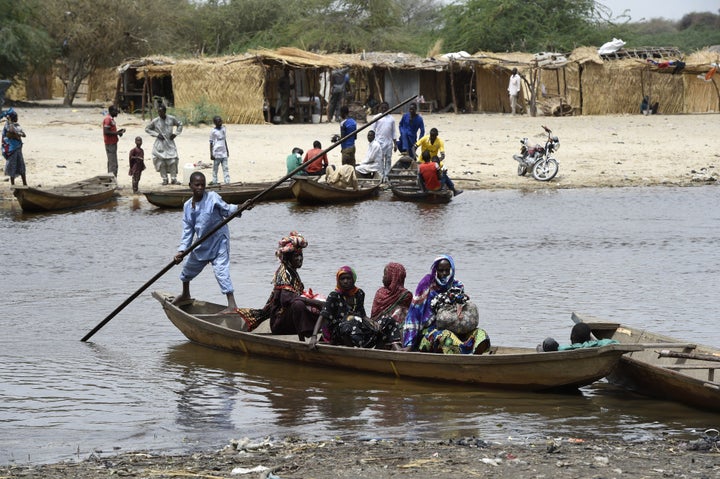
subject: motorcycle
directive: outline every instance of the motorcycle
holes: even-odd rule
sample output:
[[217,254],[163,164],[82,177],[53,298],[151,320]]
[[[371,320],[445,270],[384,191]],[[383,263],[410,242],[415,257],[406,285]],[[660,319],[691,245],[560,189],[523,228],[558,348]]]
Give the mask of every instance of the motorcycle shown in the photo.
[[559,138],[553,135],[551,130],[543,125],[543,128],[548,135],[544,146],[538,144],[531,146],[527,137],[521,140],[521,148],[520,155],[513,155],[513,157],[518,163],[518,176],[525,176],[529,170],[537,181],[548,181],[554,178],[557,174],[559,170],[559,162],[551,155],[559,149],[560,145]]

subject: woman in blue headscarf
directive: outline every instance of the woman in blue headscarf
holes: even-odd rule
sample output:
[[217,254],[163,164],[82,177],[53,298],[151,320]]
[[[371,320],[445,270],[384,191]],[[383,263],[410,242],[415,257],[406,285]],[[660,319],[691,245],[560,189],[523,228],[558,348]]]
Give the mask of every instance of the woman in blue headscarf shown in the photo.
[[404,324],[403,339],[402,347],[406,350],[416,350],[428,352],[441,352],[447,354],[481,354],[489,348],[490,342],[486,332],[479,328],[475,328],[469,334],[460,335],[448,329],[438,328],[436,324],[436,314],[443,305],[462,305],[467,302],[469,298],[464,291],[464,285],[459,281],[455,279],[455,263],[450,255],[441,255],[434,260],[430,273],[424,276],[417,287]]

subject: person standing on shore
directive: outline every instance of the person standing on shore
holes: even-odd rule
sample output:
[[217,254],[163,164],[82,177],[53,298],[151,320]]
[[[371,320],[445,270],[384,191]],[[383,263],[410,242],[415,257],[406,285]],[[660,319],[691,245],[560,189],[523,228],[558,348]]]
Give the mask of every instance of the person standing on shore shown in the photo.
[[132,178],[132,187],[134,195],[138,193],[138,187],[142,172],[146,168],[144,162],[144,151],[142,148],[142,138],[138,135],[135,139],[135,147],[129,153],[129,174]]
[[23,185],[27,185],[26,174],[26,168],[22,151],[23,142],[22,138],[27,136],[18,123],[18,114],[14,111],[10,111],[6,113],[7,119],[2,131],[2,156],[6,159],[5,174],[10,177],[10,185],[14,186],[16,177],[20,175]]
[[125,129],[118,130],[116,124],[115,119],[118,114],[118,110],[115,105],[111,105],[108,109],[108,113],[103,120],[103,135],[107,159],[107,172],[117,177],[118,169],[118,162],[117,151],[119,139],[124,134]]
[[[341,143],[341,149],[342,165],[350,165],[354,167],[356,163],[355,155],[356,151],[355,140],[356,142],[356,134],[355,133]],[[357,128],[357,122],[351,117],[349,117],[349,109],[347,105],[343,105],[340,110],[341,119],[340,128],[340,137],[343,138],[355,132]]]
[[409,111],[403,115],[399,123],[399,143],[398,147],[399,151],[409,156],[414,160],[418,157],[413,147],[417,140],[425,135],[424,121],[421,115],[417,114],[417,103],[411,103],[409,107]]
[[214,127],[211,131],[210,136],[210,157],[213,162],[213,179],[209,185],[218,184],[218,170],[221,165],[222,167],[225,184],[229,184],[230,180],[228,163],[229,155],[229,151],[226,139],[226,129],[220,116],[215,116],[213,119]]
[[511,114],[514,115],[516,114],[517,104],[518,95],[521,89],[521,78],[518,72],[517,68],[513,68],[510,78],[508,87],[508,91],[510,99],[511,107]]
[[156,138],[153,147],[152,153],[153,163],[156,169],[161,174],[163,186],[168,184],[168,176],[171,176],[171,183],[175,185],[180,184],[177,178],[179,160],[176,145],[174,141],[177,135],[181,134],[183,127],[182,123],[173,116],[167,114],[165,105],[161,104],[158,108],[158,116],[150,122],[145,129],[146,133]]
[[[397,150],[395,131],[395,119],[388,114],[379,118],[376,122],[373,129],[375,133],[375,137],[382,150],[383,158],[382,180],[385,181],[392,165],[392,153]],[[387,113],[389,109],[388,102],[381,102],[379,110],[379,116]]]

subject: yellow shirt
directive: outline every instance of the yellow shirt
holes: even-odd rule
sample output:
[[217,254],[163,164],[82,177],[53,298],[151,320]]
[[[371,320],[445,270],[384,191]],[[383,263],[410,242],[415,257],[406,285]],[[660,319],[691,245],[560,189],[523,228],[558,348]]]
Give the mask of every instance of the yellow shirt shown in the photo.
[[430,153],[431,158],[436,156],[440,157],[440,153],[444,153],[444,142],[438,137],[436,137],[434,143],[430,143],[430,135],[428,134],[419,139],[416,144],[418,146],[421,148],[421,153],[418,157],[418,161],[422,163],[422,152],[427,151]]

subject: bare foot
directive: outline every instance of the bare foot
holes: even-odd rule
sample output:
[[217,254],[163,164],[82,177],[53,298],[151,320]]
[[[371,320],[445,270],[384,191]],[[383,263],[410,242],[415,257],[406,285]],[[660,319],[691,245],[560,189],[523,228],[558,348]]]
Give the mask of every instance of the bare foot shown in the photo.
[[191,300],[190,296],[182,294],[178,296],[172,301],[172,304],[177,305],[187,302]]

